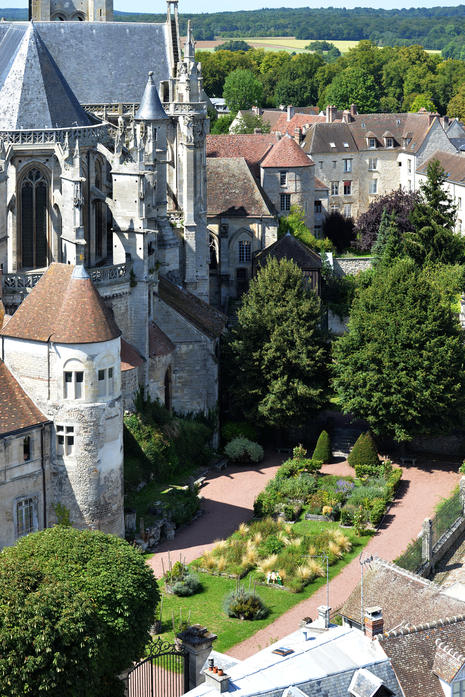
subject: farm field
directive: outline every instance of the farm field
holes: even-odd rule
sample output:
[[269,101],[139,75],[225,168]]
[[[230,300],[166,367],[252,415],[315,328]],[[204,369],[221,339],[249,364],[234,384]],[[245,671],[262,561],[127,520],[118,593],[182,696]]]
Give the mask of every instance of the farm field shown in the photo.
[[[305,52],[305,46],[309,44],[311,40],[298,40],[293,37],[246,37],[242,39],[255,48],[261,48],[272,51],[283,50],[291,52]],[[217,46],[228,40],[228,37],[218,39],[209,41],[196,41],[196,50],[208,50],[212,51]],[[332,41],[342,53],[346,52],[351,48],[357,45],[358,41],[336,41]]]

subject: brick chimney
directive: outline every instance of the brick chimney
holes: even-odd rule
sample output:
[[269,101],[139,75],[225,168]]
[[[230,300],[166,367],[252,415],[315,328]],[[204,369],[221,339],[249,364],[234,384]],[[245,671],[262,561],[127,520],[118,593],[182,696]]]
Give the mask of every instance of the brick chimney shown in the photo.
[[432,112],[428,113],[428,121],[430,126],[433,122],[435,118],[440,118],[440,114],[436,112],[435,113]]
[[295,111],[294,106],[290,105],[288,105],[287,108],[287,121],[289,122],[293,117],[295,113]]
[[299,146],[302,140],[302,129],[298,127],[297,126],[294,130],[294,139],[296,142]]
[[382,634],[384,629],[384,622],[381,607],[377,606],[365,608],[365,632],[368,638],[372,639],[376,636]]
[[343,113],[343,120],[345,123],[349,123],[353,121],[353,118],[350,110],[344,110]]
[[352,117],[354,117],[359,114],[358,113],[357,105],[355,104],[351,104],[350,109],[350,113]]
[[326,108],[326,123],[330,123],[334,122],[337,114],[337,107],[333,105],[328,105]]

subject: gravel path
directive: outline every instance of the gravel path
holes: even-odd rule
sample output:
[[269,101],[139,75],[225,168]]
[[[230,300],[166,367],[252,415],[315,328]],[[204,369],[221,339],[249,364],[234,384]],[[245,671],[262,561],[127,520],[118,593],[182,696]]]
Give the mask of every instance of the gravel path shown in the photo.
[[[274,453],[267,455],[264,462],[254,468],[229,467],[223,472],[209,474],[202,489],[204,515],[177,535],[174,540],[163,544],[149,562],[158,578],[162,573],[162,558],[167,568],[168,550],[174,562],[181,556],[188,563],[213,547],[216,540],[226,537],[234,531],[242,521],[249,520],[252,515],[254,498],[274,475],[285,456]],[[437,461],[417,459],[417,466],[404,469],[404,477],[400,484],[397,497],[380,530],[370,541],[364,551],[363,556],[373,554],[388,560],[396,559],[420,530],[424,518],[432,514],[435,506],[440,499],[449,495],[460,479],[457,463],[442,463]],[[310,598],[303,601],[249,639],[234,647],[227,653],[242,659],[293,631],[304,616],[316,616],[316,607],[326,603],[326,587],[324,586]],[[330,582],[330,605],[334,610],[340,607],[360,578],[359,558],[355,558],[341,573]],[[346,461],[324,466],[322,471],[343,476],[354,473]]]

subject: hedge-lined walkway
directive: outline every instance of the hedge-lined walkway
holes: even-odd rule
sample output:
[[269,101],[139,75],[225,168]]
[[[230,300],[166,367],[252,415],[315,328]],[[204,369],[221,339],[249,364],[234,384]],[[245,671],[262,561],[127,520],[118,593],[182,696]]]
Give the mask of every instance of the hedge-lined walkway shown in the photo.
[[[226,537],[234,531],[240,523],[252,517],[254,499],[274,475],[285,456],[274,453],[267,453],[264,462],[252,468],[229,467],[222,473],[210,473],[202,489],[204,515],[177,535],[173,541],[165,542],[148,562],[159,578],[162,574],[162,557],[167,568],[167,553],[169,549],[173,561],[179,560],[179,554],[188,563],[213,547],[215,540]],[[364,556],[374,554],[388,560],[394,560],[405,549],[410,540],[418,534],[424,518],[432,514],[435,506],[441,498],[447,497],[458,483],[461,475],[457,471],[458,463],[442,463],[417,459],[417,466],[404,469],[404,477],[399,486],[398,495],[379,532],[374,536],[365,549]],[[323,587],[310,598],[297,605],[251,638],[232,648],[228,653],[239,658],[245,658],[272,642],[296,629],[301,618],[308,616],[316,617],[316,607],[326,603],[326,588]],[[354,559],[330,584],[330,605],[335,609],[339,608],[360,578],[359,559]],[[342,476],[353,475],[353,470],[346,461],[322,467],[323,472]]]

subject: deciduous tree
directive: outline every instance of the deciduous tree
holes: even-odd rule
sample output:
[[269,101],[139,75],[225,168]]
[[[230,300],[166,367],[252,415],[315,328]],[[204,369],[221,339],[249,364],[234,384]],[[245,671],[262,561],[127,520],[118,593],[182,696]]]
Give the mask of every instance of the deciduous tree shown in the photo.
[[261,83],[250,70],[236,69],[227,76],[224,85],[223,96],[231,112],[236,112],[242,109],[249,109],[254,105],[261,106],[263,97],[263,87]]

